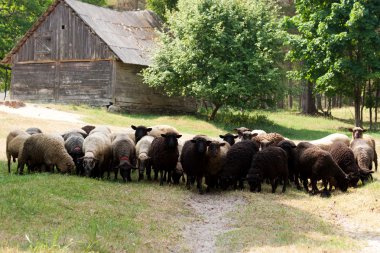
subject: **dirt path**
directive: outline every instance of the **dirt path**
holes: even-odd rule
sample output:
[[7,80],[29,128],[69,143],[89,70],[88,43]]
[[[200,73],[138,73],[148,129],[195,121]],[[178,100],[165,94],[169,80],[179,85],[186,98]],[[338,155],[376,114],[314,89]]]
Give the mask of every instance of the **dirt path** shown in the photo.
[[345,233],[350,237],[356,240],[364,241],[367,245],[359,251],[362,253],[378,253],[380,249],[380,228],[375,230],[370,230],[366,228],[365,224],[355,223],[351,221],[349,217],[342,214],[336,211],[332,206],[331,208],[330,217],[335,223],[342,227]]
[[184,227],[183,235],[188,248],[192,252],[203,253],[216,252],[216,245],[217,237],[235,228],[232,227],[233,220],[227,216],[228,213],[239,208],[239,206],[244,204],[245,202],[242,196],[223,194],[210,194],[200,195],[196,193],[192,193],[186,201],[187,205],[194,213],[197,219]]

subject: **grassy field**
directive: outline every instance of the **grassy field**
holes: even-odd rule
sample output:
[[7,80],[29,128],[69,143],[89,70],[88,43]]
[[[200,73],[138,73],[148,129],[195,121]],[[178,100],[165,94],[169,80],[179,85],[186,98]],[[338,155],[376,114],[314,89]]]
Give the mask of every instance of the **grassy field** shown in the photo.
[[[183,229],[193,221],[199,218],[186,203],[189,193],[183,185],[160,187],[156,182],[133,182],[127,184],[105,180],[96,180],[56,174],[10,175],[6,172],[5,139],[10,129],[36,126],[47,132],[63,131],[84,124],[32,119],[0,112],[1,123],[0,130],[0,231],[0,251],[5,252],[31,251],[36,252],[178,252],[189,251],[188,244],[183,235]],[[266,252],[270,251],[287,252],[359,252],[368,244],[369,236],[380,236],[380,188],[378,173],[375,173],[375,181],[362,187],[349,189],[347,193],[334,192],[332,198],[324,199],[317,196],[311,197],[304,193],[290,188],[285,194],[271,194],[267,185],[260,194],[251,194],[248,190],[216,194],[239,196],[245,201],[236,211],[227,214],[232,218],[232,230],[227,230],[217,238],[217,252]],[[82,115],[82,119],[85,123],[110,125],[114,129],[128,128],[131,124],[142,125],[168,124],[175,126],[181,133],[192,134],[206,134],[213,137],[231,130],[235,126],[243,125],[278,132],[294,140],[309,140],[322,137],[330,133],[339,132],[350,134],[344,130],[352,125],[351,108],[345,108],[333,111],[333,115],[339,119],[328,119],[303,116],[293,112],[271,112],[261,111],[239,117],[226,113],[220,115],[218,122],[214,123],[202,120],[202,116],[169,116],[110,114],[103,110],[80,106],[49,105],[49,107]],[[376,139],[380,144],[380,134],[371,133]]]

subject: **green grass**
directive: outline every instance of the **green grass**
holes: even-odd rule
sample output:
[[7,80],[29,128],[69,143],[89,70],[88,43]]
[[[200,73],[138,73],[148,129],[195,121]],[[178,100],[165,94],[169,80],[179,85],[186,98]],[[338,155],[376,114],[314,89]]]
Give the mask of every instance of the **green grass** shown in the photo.
[[[105,180],[99,180],[54,174],[36,174],[20,176],[1,173],[0,178],[0,236],[0,247],[12,247],[26,250],[41,249],[66,249],[78,252],[106,252],[123,251],[127,252],[144,251],[153,251],[158,246],[164,250],[169,250],[170,242],[179,240],[177,232],[179,226],[178,217],[183,216],[182,220],[186,220],[187,210],[183,208],[182,203],[185,191],[178,187],[161,187],[155,183],[133,183],[127,184]],[[1,167],[6,168],[3,162]]]

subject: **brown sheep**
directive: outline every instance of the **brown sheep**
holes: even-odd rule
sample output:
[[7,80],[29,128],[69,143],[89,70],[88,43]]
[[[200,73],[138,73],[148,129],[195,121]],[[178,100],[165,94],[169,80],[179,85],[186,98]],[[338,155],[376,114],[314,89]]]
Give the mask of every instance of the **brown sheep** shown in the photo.
[[352,140],[351,142],[356,139],[362,139],[366,141],[372,148],[374,153],[373,161],[375,164],[375,171],[377,171],[378,163],[377,158],[376,145],[375,141],[370,135],[364,134],[363,133],[367,131],[367,130],[360,127],[353,127],[355,128],[351,128],[347,129],[351,132],[352,132]]
[[8,135],[6,141],[6,152],[8,164],[8,173],[10,173],[11,158],[12,160],[13,158],[13,162],[16,162],[16,157],[17,159],[25,141],[31,135],[21,130],[12,130]]

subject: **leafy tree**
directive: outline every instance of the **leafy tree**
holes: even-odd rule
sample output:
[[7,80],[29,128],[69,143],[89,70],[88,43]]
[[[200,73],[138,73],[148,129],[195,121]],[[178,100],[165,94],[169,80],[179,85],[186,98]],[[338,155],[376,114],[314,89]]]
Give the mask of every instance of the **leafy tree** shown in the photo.
[[80,0],[80,1],[88,3],[99,6],[104,6],[108,3],[107,2],[106,0]]
[[282,55],[281,46],[282,33],[278,25],[277,10],[271,1],[254,1],[230,0],[180,0],[178,4],[179,11],[173,13],[168,20],[168,32],[162,34],[160,47],[154,58],[152,65],[143,72],[145,82],[164,91],[169,95],[191,96],[212,103],[213,109],[210,119],[213,120],[218,110],[225,105],[244,108],[259,106],[265,104],[270,106],[275,103],[274,97],[285,89],[280,85],[281,73],[277,63]]
[[288,20],[290,25],[294,25],[298,33],[290,36],[290,44],[292,48],[289,54],[290,59],[302,62],[302,67],[295,72],[299,77],[316,83],[316,89],[330,95],[337,93],[345,94],[353,98],[355,102],[355,125],[362,126],[360,106],[363,89],[368,79],[378,79],[380,75],[380,36],[379,32],[380,26],[380,1],[356,0],[337,0],[333,1],[321,0],[316,1],[304,0],[298,0],[296,4],[297,15]]
[[167,19],[167,12],[171,12],[172,11],[177,10],[177,6],[178,0],[147,0],[147,8],[155,12],[162,20],[166,21]]

